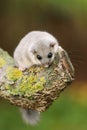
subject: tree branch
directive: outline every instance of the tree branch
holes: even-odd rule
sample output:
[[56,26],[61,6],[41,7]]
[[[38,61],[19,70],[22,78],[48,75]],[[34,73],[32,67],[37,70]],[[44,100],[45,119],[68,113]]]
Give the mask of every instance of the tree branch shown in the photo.
[[[13,58],[6,52],[1,49],[0,50],[0,96],[14,104],[23,108],[30,109],[34,109],[40,112],[45,111],[59,95],[62,91],[63,90],[74,80],[74,69],[70,60],[67,54],[63,49],[61,52],[59,56],[58,54],[57,54],[52,65],[48,68],[44,68],[40,66],[33,66],[29,69],[28,69],[23,72],[20,71],[15,65]],[[60,56],[60,59],[59,57]]]

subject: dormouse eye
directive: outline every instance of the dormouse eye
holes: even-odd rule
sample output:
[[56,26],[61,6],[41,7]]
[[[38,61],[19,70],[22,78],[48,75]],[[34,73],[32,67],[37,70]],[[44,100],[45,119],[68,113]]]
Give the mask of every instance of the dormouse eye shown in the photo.
[[51,43],[50,46],[51,47],[53,48],[55,45],[55,43]]
[[39,55],[37,55],[37,59],[40,60],[43,58]]
[[53,54],[50,52],[49,51],[48,58],[51,58]]

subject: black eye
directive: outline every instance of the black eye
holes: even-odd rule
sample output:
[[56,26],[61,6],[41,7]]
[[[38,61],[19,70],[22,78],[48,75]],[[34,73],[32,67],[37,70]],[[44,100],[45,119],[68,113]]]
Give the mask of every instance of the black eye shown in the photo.
[[48,54],[48,58],[51,58],[53,54],[51,52]]
[[43,58],[39,55],[37,55],[37,59],[40,60]]

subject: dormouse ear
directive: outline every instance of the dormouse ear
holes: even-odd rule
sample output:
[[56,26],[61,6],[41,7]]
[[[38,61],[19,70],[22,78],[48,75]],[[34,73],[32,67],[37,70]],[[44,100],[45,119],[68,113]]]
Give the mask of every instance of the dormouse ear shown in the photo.
[[50,43],[50,47],[54,48],[52,47],[54,47],[56,43]]
[[30,51],[31,52],[34,54],[36,54],[37,53],[35,49],[33,48],[31,48]]

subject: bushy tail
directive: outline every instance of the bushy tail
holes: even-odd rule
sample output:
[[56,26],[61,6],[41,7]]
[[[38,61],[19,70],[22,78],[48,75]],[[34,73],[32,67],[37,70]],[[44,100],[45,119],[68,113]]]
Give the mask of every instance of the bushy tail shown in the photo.
[[33,125],[37,124],[37,123],[40,119],[40,113],[39,112],[35,110],[25,109],[20,108],[20,110],[22,114],[23,120],[28,124]]

